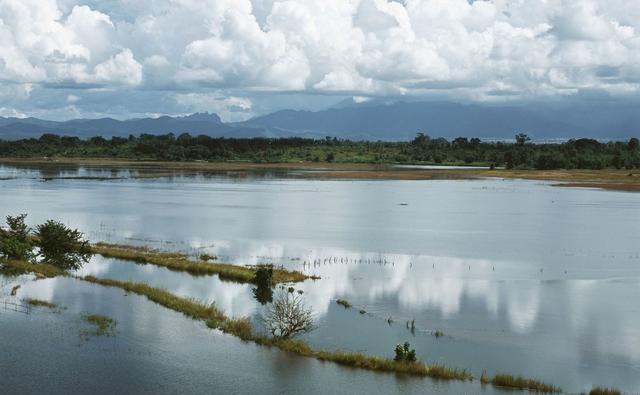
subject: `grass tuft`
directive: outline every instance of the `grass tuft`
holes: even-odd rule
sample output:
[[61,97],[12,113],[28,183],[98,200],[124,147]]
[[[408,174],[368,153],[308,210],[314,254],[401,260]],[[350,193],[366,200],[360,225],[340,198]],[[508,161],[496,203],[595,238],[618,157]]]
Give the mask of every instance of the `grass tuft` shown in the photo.
[[[167,268],[171,270],[187,272],[193,275],[218,275],[220,279],[244,283],[254,282],[256,268],[223,263],[216,263],[199,260],[190,260],[185,254],[174,252],[163,252],[143,247],[102,243],[92,245],[92,252],[106,257],[127,260],[143,264],[150,264]],[[300,282],[312,277],[307,276],[301,272],[282,269],[273,269],[273,283]]]
[[[251,340],[253,339],[252,330],[252,326],[251,321],[247,318],[237,318],[235,319],[225,319],[220,326],[220,328],[223,332],[234,335],[245,341]],[[210,322],[207,322],[208,327]]]
[[515,389],[527,390],[535,392],[550,393],[559,393],[563,391],[559,388],[538,380],[529,379],[519,376],[514,376],[506,374],[497,374],[492,378],[487,375],[484,371],[480,378],[481,384],[491,384],[498,387],[517,388]]

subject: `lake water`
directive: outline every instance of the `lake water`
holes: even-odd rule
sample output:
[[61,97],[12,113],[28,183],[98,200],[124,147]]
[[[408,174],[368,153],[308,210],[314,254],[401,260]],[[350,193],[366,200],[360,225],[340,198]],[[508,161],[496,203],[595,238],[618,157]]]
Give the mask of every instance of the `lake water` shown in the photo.
[[[545,182],[495,179],[467,181],[347,181],[298,179],[265,172],[242,178],[216,174],[183,175],[154,179],[128,179],[136,171],[93,168],[29,169],[0,166],[0,215],[28,212],[30,225],[54,218],[84,231],[91,240],[144,245],[194,254],[207,253],[237,264],[274,263],[323,277],[295,285],[316,316],[317,329],[304,337],[314,348],[351,350],[392,357],[394,344],[409,341],[422,359],[468,369],[478,377],[482,371],[520,374],[550,382],[572,393],[590,389],[592,385],[608,385],[632,392],[640,388],[640,195],[622,192],[554,187]],[[68,279],[29,281],[29,277],[3,278],[4,301],[32,295],[69,307],[58,315],[35,309],[28,315],[0,310],[0,345],[9,352],[0,358],[0,371],[10,372],[9,388],[28,389],[54,381],[51,388],[68,391],[77,380],[87,392],[111,393],[119,388],[151,388],[153,392],[211,392],[215,385],[222,392],[324,393],[329,388],[338,393],[493,393],[494,389],[475,383],[448,383],[352,370],[247,344],[220,334],[136,296]],[[252,317],[256,323],[264,307],[254,300],[251,286],[220,281],[216,276],[196,277],[151,266],[95,257],[79,273],[108,278],[143,281],[181,295],[214,302],[229,315]],[[109,314],[118,320],[118,336],[78,341],[79,315],[84,312]],[[339,298],[348,299],[354,307],[346,310],[334,302]],[[16,298],[7,295],[17,282],[24,284]],[[36,366],[44,380],[40,382],[25,366]],[[26,334],[35,341],[26,343],[13,340]],[[72,179],[78,177],[113,177],[109,180]],[[445,335],[436,339],[433,331],[442,331]],[[406,328],[415,319],[415,331]],[[57,355],[54,364],[45,355]]]

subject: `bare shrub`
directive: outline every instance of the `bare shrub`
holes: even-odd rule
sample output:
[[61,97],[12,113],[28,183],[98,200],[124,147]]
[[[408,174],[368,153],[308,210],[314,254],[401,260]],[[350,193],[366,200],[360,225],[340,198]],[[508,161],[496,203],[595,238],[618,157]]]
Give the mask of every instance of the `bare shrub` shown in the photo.
[[301,295],[288,292],[280,292],[275,297],[271,306],[262,318],[266,329],[275,338],[287,339],[299,334],[308,332],[314,329],[312,310],[306,307],[303,302]]

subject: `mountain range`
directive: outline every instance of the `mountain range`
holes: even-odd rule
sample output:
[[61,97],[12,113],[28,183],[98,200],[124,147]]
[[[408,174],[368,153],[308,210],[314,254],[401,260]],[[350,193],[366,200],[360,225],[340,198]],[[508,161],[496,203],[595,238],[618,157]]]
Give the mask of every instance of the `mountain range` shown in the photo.
[[179,117],[163,116],[156,118],[141,118],[122,120],[110,118],[52,121],[33,118],[0,118],[0,138],[9,140],[36,137],[48,133],[86,138],[100,135],[106,137],[135,135],[143,133],[156,134],[173,133],[177,135],[184,133],[208,135],[214,137],[290,137],[294,136],[320,138],[327,136],[363,140],[407,140],[413,138],[418,131],[433,137],[444,137],[449,139],[461,136],[489,139],[508,139],[522,131],[537,140],[562,139],[577,137],[586,137],[606,140],[611,139],[625,139],[640,135],[640,107],[634,103],[596,102],[562,105],[538,103],[529,105],[500,105],[468,104],[449,102],[375,102],[355,103],[348,101],[334,107],[320,111],[283,110],[241,122],[223,123],[218,115],[210,113],[198,113]]

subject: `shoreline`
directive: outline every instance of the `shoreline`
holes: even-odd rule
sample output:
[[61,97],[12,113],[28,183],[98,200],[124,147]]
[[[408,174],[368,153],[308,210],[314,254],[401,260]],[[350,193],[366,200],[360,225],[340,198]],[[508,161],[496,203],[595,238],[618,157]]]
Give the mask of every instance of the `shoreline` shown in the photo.
[[[476,167],[447,169],[445,164],[442,169],[427,169],[398,167],[394,164],[303,162],[260,163],[244,162],[180,162],[137,160],[102,158],[0,158],[0,165],[16,166],[61,167],[93,166],[110,169],[131,169],[140,173],[127,178],[153,178],[177,175],[193,175],[205,173],[225,173],[238,176],[248,176],[252,173],[269,171],[290,173],[291,177],[309,179],[376,180],[463,180],[486,178],[526,179],[555,182],[552,186],[565,187],[595,188],[631,192],[640,192],[640,170],[609,169],[597,170],[514,170],[498,169],[492,170]],[[67,178],[80,178],[95,179],[100,177],[49,177],[46,179]],[[105,181],[115,177],[104,177]]]

